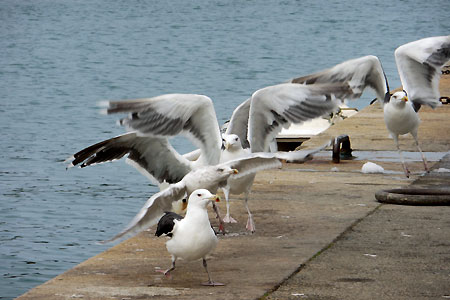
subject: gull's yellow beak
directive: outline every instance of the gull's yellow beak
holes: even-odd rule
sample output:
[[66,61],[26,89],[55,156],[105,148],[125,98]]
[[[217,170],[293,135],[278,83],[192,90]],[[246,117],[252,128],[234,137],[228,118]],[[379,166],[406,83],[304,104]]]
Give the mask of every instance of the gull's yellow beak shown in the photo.
[[226,150],[228,150],[230,146],[230,143],[226,142],[225,145],[224,145]]
[[240,172],[236,169],[231,170],[233,171],[233,174],[237,174]]
[[406,102],[408,101],[408,97],[406,96],[405,96],[401,99]]
[[220,202],[220,197],[217,195],[213,195],[208,199],[215,201],[216,202]]

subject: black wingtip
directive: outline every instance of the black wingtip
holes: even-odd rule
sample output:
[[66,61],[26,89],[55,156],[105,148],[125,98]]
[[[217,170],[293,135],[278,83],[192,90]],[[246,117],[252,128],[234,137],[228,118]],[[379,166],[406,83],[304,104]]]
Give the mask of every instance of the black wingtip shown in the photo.
[[391,95],[390,94],[389,92],[386,92],[384,98],[384,103],[388,103],[390,100]]
[[414,102],[413,103],[413,107],[415,112],[418,112],[420,109],[422,105],[420,103]]

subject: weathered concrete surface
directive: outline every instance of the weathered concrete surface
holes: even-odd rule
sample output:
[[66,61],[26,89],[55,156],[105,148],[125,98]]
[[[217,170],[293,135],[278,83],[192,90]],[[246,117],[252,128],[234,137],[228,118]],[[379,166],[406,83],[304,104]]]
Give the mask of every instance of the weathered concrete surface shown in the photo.
[[[339,165],[332,164],[329,153],[303,165],[289,164],[280,170],[258,173],[250,200],[250,206],[254,215],[257,231],[253,236],[245,233],[246,214],[241,197],[233,198],[232,214],[240,222],[227,227],[230,234],[222,237],[208,264],[213,280],[225,283],[224,287],[204,287],[199,284],[207,279],[200,262],[179,261],[171,281],[155,271],[155,267],[166,268],[170,265],[170,258],[166,251],[164,238],[154,238],[153,230],[139,234],[84,262],[76,267],[23,295],[17,299],[145,299],[154,297],[160,299],[257,299],[267,294],[271,297],[283,299],[291,297],[297,290],[298,282],[285,281],[294,274],[308,276],[303,265],[309,266],[329,252],[324,250],[334,244],[337,248],[346,233],[364,223],[359,220],[369,220],[381,213],[384,219],[361,229],[361,237],[373,243],[377,247],[366,249],[364,244],[350,242],[342,247],[349,260],[345,261],[331,255],[321,264],[323,273],[313,273],[320,277],[309,276],[310,282],[322,282],[318,289],[329,284],[329,294],[323,294],[323,298],[332,297],[340,292],[333,293],[334,285],[321,279],[323,274],[340,274],[340,269],[346,272],[348,268],[374,271],[381,259],[385,259],[386,271],[381,273],[384,279],[396,282],[401,286],[408,280],[429,280],[429,277],[421,279],[420,269],[411,266],[408,259],[420,261],[437,252],[448,253],[448,247],[441,246],[435,241],[448,241],[448,207],[416,209],[408,208],[390,208],[375,202],[374,194],[378,189],[399,187],[410,184],[419,175],[422,168],[421,162],[416,160],[408,164],[414,175],[409,180],[402,176],[400,162],[376,162],[392,172],[385,174],[363,174],[359,171],[365,160],[342,161]],[[382,122],[382,112],[375,105],[331,128],[339,134],[345,133],[350,135],[353,148],[364,150],[395,150],[394,142],[387,138],[387,132]],[[450,127],[450,107],[444,106],[434,111],[424,110],[420,112],[423,122],[420,132],[425,151],[449,151],[450,135],[445,129]],[[353,284],[353,298],[360,299],[356,285],[368,283],[381,286],[377,279],[364,274],[355,276],[345,273],[334,280],[344,289]],[[389,248],[408,246],[407,253],[401,256],[405,266],[412,267],[401,273],[396,271],[398,256],[382,256],[383,245]],[[441,258],[429,260],[426,264],[431,272],[448,269],[449,257],[443,259],[446,264],[440,267]],[[419,242],[415,237],[422,237],[421,250],[433,249],[427,254],[417,254],[411,246]],[[397,217],[394,213],[409,215],[412,221],[405,225],[397,222]],[[365,290],[370,299],[378,298],[377,294],[382,289]],[[418,227],[417,231],[408,230],[407,225]],[[331,172],[332,167],[338,167],[338,172]],[[225,203],[221,203],[221,210],[225,211]],[[403,236],[402,232],[415,238]],[[363,256],[371,253],[378,256]],[[297,294],[305,293],[302,288]],[[422,216],[429,210],[429,216]],[[309,295],[316,295],[308,290]],[[444,295],[442,291],[435,294]],[[277,292],[271,293],[280,286]]]
[[[284,283],[280,288],[265,299],[411,299],[443,299],[450,298],[450,206],[417,206],[381,205],[378,209],[350,228],[334,243],[325,251],[309,262],[295,275]],[[450,172],[433,173],[418,179],[413,185],[429,186],[450,188]],[[450,168],[450,154],[434,168]]]
[[[378,205],[371,197],[363,197],[367,192],[371,195],[381,186],[385,187],[390,186],[391,181],[390,177],[378,176],[362,176],[358,173],[349,173],[339,172],[330,177],[328,172],[299,172],[291,169],[291,164],[288,169],[259,174],[250,202],[254,213],[257,231],[254,235],[247,235],[244,229],[246,218],[245,210],[240,200],[232,202],[232,210],[239,223],[227,228],[232,234],[222,238],[208,265],[214,279],[227,285],[224,287],[208,288],[199,284],[207,279],[200,262],[179,262],[171,280],[167,280],[159,273],[155,273],[155,267],[166,268],[170,265],[170,258],[164,246],[165,239],[154,238],[152,232],[140,234],[81,264],[73,269],[24,295],[19,299],[66,299],[73,296],[90,299],[102,299],[143,298],[155,295],[160,297],[177,295],[177,299],[197,299],[201,298],[228,299],[252,299],[260,297],[294,272],[300,264],[305,262],[316,253],[325,247],[357,219],[362,218]],[[328,170],[333,166],[327,161],[314,162],[317,170]],[[409,181],[403,179],[399,181],[404,184]],[[224,202],[221,208],[224,212]]]

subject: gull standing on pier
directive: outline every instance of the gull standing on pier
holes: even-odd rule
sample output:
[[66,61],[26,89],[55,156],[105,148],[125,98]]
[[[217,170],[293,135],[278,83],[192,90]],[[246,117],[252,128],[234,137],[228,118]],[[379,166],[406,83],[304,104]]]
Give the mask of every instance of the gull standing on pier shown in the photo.
[[168,212],[159,220],[157,230],[155,234],[158,237],[164,234],[171,238],[166,242],[166,247],[172,258],[172,263],[171,268],[161,272],[170,277],[170,272],[174,270],[176,261],[179,258],[190,261],[202,259],[204,267],[208,275],[208,281],[202,285],[215,286],[220,286],[224,284],[215,282],[211,278],[207,265],[206,256],[214,250],[218,242],[216,235],[210,224],[207,211],[208,204],[214,201],[219,201],[218,196],[211,194],[207,189],[200,189],[193,191],[189,198],[185,218],[172,212]]
[[424,164],[425,172],[429,171],[426,159],[420,147],[418,140],[418,129],[420,122],[419,117],[417,113],[421,105],[427,105],[434,108],[440,105],[439,81],[441,74],[441,69],[450,59],[450,36],[440,36],[427,38],[412,42],[398,47],[395,52],[395,58],[398,70],[403,87],[403,91],[394,93],[384,105],[384,118],[387,128],[395,142],[401,159],[406,177],[409,177],[410,172],[405,163],[398,141],[398,136],[409,133],[411,134],[420,153]]
[[406,177],[409,177],[410,172],[407,167],[398,143],[398,136],[409,133],[413,136],[417,147],[421,154],[425,169],[429,171],[426,160],[419,145],[417,132],[420,121],[417,113],[421,105],[427,105],[433,108],[440,106],[439,81],[442,67],[450,60],[450,36],[439,36],[418,40],[398,47],[395,52],[395,57],[398,70],[404,90],[390,95],[388,82],[378,58],[374,56],[367,56],[346,61],[332,68],[313,74],[291,80],[295,83],[310,84],[339,82],[348,81],[355,95],[361,94],[367,86],[375,90],[378,100],[383,102],[384,118],[387,129],[394,140],[399,153]]

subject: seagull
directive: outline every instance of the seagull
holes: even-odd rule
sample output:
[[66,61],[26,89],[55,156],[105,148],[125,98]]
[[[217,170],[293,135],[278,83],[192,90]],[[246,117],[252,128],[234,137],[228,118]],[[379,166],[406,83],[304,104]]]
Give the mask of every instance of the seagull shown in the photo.
[[[248,205],[248,198],[256,175],[253,173],[237,179],[230,177],[228,180],[227,184],[222,190],[224,193],[226,201],[226,207],[227,211],[223,221],[226,223],[234,223],[238,222],[230,216],[230,208],[229,197],[230,193],[235,195],[243,193],[245,194],[245,206],[248,214],[248,218],[246,227],[250,232],[255,232],[256,228],[250,211]],[[248,156],[252,153],[249,148],[243,148],[239,136],[235,134],[224,134],[223,137],[224,150],[222,153],[220,161],[225,162],[233,160],[241,157]]]
[[[287,128],[292,124],[297,124],[337,111],[340,103],[347,99],[356,99],[360,97],[367,86],[378,93],[385,85],[384,79],[380,82],[378,77],[370,75],[374,71],[384,73],[377,57],[370,55],[359,58],[349,60],[326,70],[313,74],[292,79],[287,82],[263,88],[254,92],[251,97],[242,103],[235,109],[225,132],[227,134],[234,134],[238,135],[244,148],[250,148],[252,152],[271,151],[271,146],[276,136],[281,132],[282,128]],[[385,93],[378,95],[383,98]]]
[[426,159],[420,147],[418,140],[418,129],[420,122],[417,112],[423,104],[435,108],[441,105],[440,101],[439,84],[441,69],[450,59],[450,35],[448,36],[430,37],[405,44],[399,47],[395,51],[395,58],[398,70],[403,87],[403,91],[396,92],[391,96],[389,100],[384,106],[384,118],[388,131],[394,140],[399,154],[401,158],[403,167],[406,177],[409,177],[410,172],[405,163],[398,141],[398,135],[411,134],[421,155],[425,171],[429,172]]
[[[181,181],[170,185],[165,189],[151,196],[130,223],[119,233],[110,239],[100,242],[105,243],[112,242],[126,235],[135,234],[150,227],[155,225],[164,213],[171,210],[174,203],[180,199],[191,196],[192,192],[198,189],[206,189],[213,193],[227,185],[230,177],[237,180],[250,174],[254,174],[260,170],[279,168],[282,166],[281,160],[300,163],[311,159],[312,155],[330,145],[331,141],[318,149],[273,153],[252,153],[245,157],[243,157],[215,165],[207,165],[191,171],[183,177]],[[213,207],[218,215],[216,206]],[[187,205],[189,208],[189,199]]]
[[418,114],[417,115],[418,110],[414,108],[414,103],[409,102],[406,91],[395,92],[390,98],[389,102],[385,103],[384,108],[384,120],[390,135],[394,140],[398,152],[401,159],[404,172],[406,177],[409,178],[410,172],[406,164],[401,150],[399,146],[399,135],[410,134],[414,139],[417,148],[421,155],[425,171],[429,172],[426,158],[422,151],[418,141],[418,130],[420,122]]
[[[112,238],[101,242],[106,243],[112,242],[128,234],[135,234],[152,226],[156,225],[161,216],[167,211],[172,211],[174,206],[179,200],[190,196],[193,191],[202,188],[215,192],[221,186],[225,186],[226,182],[230,175],[238,173],[238,170],[230,167],[230,165],[216,165],[214,166],[206,166],[191,171],[178,182],[170,185],[161,191],[156,193],[147,200],[145,204],[138,213],[126,227],[126,228]],[[213,204],[213,209],[217,212],[217,208]],[[189,207],[189,199],[187,205]]]
[[196,189],[189,197],[186,214],[184,218],[176,213],[170,212],[166,212],[163,217],[159,220],[155,235],[159,237],[164,234],[171,238],[166,242],[166,247],[172,258],[172,264],[170,268],[161,272],[169,278],[170,272],[174,270],[176,261],[179,258],[190,261],[201,259],[203,260],[203,265],[208,275],[208,282],[202,284],[209,286],[221,286],[225,284],[212,281],[207,265],[206,256],[214,250],[218,242],[215,232],[212,228],[208,217],[207,208],[208,204],[214,201],[219,201],[219,197],[212,194],[206,189]]
[[[179,181],[190,171],[205,165],[214,165],[219,163],[222,146],[219,127],[211,99],[205,95],[187,94],[167,94],[156,97],[126,101],[108,102],[109,107],[105,112],[109,114],[121,112],[129,112],[130,116],[122,119],[118,122],[130,130],[127,133],[105,140],[81,150],[68,159],[72,161],[68,168],[79,164],[82,168],[94,164],[117,160],[127,155],[127,162],[150,179],[153,183],[160,184],[164,182],[175,183]],[[169,142],[169,138],[182,134],[187,136],[200,149],[185,155],[179,154]]]
[[378,100],[383,103],[384,118],[387,129],[394,140],[400,157],[406,177],[409,177],[410,172],[407,167],[398,143],[398,136],[410,133],[414,139],[423,161],[425,170],[429,171],[426,160],[419,145],[417,133],[420,120],[417,113],[421,105],[427,105],[433,108],[439,107],[439,81],[442,67],[450,60],[450,36],[429,37],[405,44],[397,48],[394,53],[397,67],[403,87],[403,91],[390,94],[388,81],[378,58],[372,55],[346,61],[331,68],[317,73],[293,79],[291,82],[305,85],[323,83],[329,83],[348,82],[351,88],[355,93],[349,99],[356,98],[357,95],[362,93],[367,86],[375,91]]

